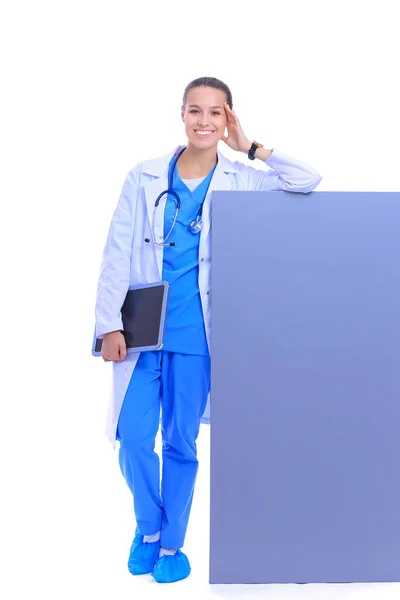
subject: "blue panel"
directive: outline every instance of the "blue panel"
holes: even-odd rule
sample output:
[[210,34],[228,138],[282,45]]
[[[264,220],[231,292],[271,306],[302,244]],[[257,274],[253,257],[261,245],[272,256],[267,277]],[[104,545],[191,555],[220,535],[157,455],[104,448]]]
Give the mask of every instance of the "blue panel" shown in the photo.
[[213,196],[212,258],[211,523],[210,583],[339,582],[400,581],[400,193],[316,192],[307,195],[284,192],[215,192]]

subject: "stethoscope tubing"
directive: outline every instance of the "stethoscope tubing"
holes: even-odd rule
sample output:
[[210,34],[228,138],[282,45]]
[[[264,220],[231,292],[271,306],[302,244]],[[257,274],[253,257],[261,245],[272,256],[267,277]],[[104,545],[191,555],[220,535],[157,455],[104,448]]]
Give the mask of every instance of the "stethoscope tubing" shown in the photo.
[[[175,243],[167,243],[168,240],[175,226],[181,205],[179,194],[172,189],[174,172],[179,158],[186,148],[183,148],[176,158],[172,168],[170,171],[168,181],[168,189],[160,193],[155,202],[152,219],[151,231],[153,236],[153,241],[146,237],[145,242],[154,244],[160,246],[175,246]],[[176,204],[175,214],[170,228],[166,236],[162,238],[162,242],[157,242],[154,230],[155,212],[163,196],[169,194],[174,197]],[[201,219],[203,207],[203,203],[202,202],[196,218],[191,222],[189,226],[193,234],[197,234],[201,232],[202,226],[202,221]]]

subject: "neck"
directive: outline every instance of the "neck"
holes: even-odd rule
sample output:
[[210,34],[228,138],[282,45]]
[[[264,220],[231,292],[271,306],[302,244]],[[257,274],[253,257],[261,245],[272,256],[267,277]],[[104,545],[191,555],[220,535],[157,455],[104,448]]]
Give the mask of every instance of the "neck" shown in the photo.
[[178,162],[181,167],[194,172],[207,173],[214,167],[217,161],[217,150],[216,146],[204,150],[196,148],[189,142],[185,150],[180,157]]

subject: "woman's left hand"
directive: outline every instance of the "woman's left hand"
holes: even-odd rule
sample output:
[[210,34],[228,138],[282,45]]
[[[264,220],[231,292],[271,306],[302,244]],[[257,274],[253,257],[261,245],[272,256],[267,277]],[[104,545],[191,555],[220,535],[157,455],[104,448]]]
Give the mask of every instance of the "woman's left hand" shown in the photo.
[[233,110],[229,106],[225,101],[225,110],[227,117],[227,124],[228,136],[223,135],[221,139],[231,148],[236,151],[244,152],[247,154],[251,146],[252,142],[248,140],[246,136],[243,131],[238,118]]

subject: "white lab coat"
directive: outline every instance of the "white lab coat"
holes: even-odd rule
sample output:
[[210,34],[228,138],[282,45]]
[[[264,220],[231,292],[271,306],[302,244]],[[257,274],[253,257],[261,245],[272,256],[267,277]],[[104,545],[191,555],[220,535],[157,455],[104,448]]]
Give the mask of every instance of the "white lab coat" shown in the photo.
[[[147,238],[154,239],[151,227],[154,217],[154,232],[156,239],[162,239],[165,202],[165,197],[154,212],[155,199],[168,187],[168,167],[173,154],[184,147],[179,146],[166,155],[158,158],[144,161],[131,170],[126,179],[116,208],[113,215],[104,251],[97,291],[95,312],[96,324],[96,335],[101,338],[105,333],[123,328],[120,311],[129,286],[159,281],[162,277],[163,257],[163,247],[143,242]],[[210,307],[211,243],[210,235],[211,221],[211,193],[216,190],[240,190],[265,191],[280,190],[307,193],[315,189],[322,177],[310,166],[274,149],[266,163],[271,169],[258,169],[238,161],[232,162],[218,151],[218,162],[203,205],[203,227],[200,234],[199,255],[199,275],[198,279],[207,338],[210,348]],[[140,353],[128,353],[125,360],[113,362],[113,372],[106,431],[109,439],[115,448],[116,432],[119,415],[127,388]]]

